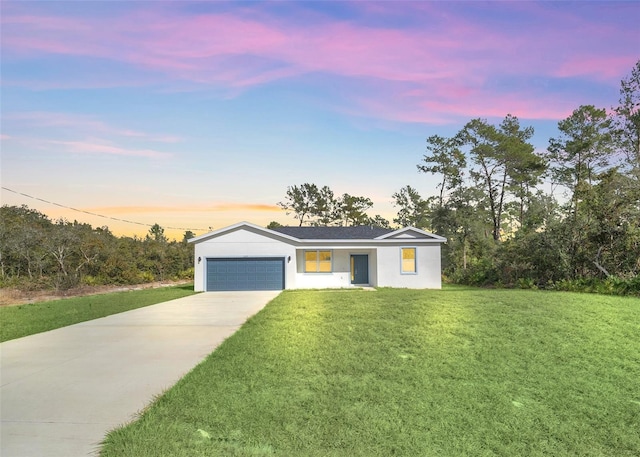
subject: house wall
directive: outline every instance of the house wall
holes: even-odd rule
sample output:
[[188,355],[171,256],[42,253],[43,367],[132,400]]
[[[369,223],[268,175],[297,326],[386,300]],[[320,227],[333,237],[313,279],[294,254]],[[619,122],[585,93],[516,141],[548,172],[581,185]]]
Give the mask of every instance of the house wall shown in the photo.
[[[415,288],[441,288],[441,269],[440,244],[421,245],[395,245],[384,246],[378,247],[378,287]],[[403,274],[401,271],[401,247],[416,247],[417,272],[414,274]]]
[[[369,284],[373,286],[408,288],[441,288],[441,276],[440,243],[420,244],[420,240],[405,240],[377,246],[365,246],[349,245],[333,249],[329,241],[309,248],[294,245],[279,237],[269,235],[250,228],[243,227],[195,243],[195,264],[194,287],[195,291],[205,291],[207,258],[277,257],[285,258],[285,289],[316,288],[340,288],[351,287],[350,258],[351,254],[369,254]],[[332,249],[333,271],[329,273],[304,273],[304,253],[305,249]],[[417,274],[401,274],[401,250],[403,246],[416,248],[417,258]]]
[[306,273],[304,270],[304,253],[306,249],[299,248],[296,257],[296,263],[297,267],[296,274],[295,287],[290,288],[339,288],[354,287],[351,283],[351,275],[350,256],[353,254],[367,254],[369,257],[369,284],[375,286],[377,281],[376,254],[375,250],[367,249],[331,249],[332,253],[332,273]]
[[[291,256],[291,262],[285,261],[285,288],[295,288],[296,274],[295,260],[296,256],[295,247],[281,241],[245,229],[241,229],[206,240],[201,241],[195,244],[195,258],[194,291],[204,291],[206,284],[206,258],[222,258],[227,257],[231,258],[254,257],[282,257],[287,258]],[[198,258],[202,259],[199,263]]]

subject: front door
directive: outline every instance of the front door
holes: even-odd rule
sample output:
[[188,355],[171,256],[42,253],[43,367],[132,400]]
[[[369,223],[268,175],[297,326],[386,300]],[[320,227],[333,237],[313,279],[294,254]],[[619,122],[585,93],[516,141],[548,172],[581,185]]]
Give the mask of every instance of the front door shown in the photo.
[[369,284],[368,263],[368,255],[351,255],[351,284]]

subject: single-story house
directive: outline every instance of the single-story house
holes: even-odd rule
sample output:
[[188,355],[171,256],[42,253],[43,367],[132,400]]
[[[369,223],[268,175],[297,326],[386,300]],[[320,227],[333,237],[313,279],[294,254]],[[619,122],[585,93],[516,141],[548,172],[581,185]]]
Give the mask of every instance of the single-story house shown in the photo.
[[281,227],[269,229],[245,222],[241,222],[188,240],[195,245],[195,291],[259,290],[301,289],[306,288],[344,288],[365,286],[411,288],[441,288],[441,244],[447,239],[410,226],[397,230],[368,226],[342,227]]

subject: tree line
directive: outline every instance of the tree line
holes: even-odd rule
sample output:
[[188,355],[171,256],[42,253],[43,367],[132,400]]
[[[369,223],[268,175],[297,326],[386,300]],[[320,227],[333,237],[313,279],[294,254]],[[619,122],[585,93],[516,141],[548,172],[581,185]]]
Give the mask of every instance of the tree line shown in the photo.
[[580,106],[568,117],[558,123],[558,136],[549,139],[546,151],[537,151],[530,141],[534,134],[534,127],[523,127],[516,116],[508,115],[496,126],[483,119],[471,119],[452,138],[435,135],[427,137],[425,153],[416,171],[438,176],[436,196],[425,198],[414,188],[406,186],[391,196],[398,213],[391,223],[378,215],[372,218],[365,213],[373,206],[370,198],[345,195],[337,199],[329,188],[308,184],[289,187],[280,206],[297,219],[300,225],[343,225],[414,226],[449,238],[443,250],[444,273],[451,281],[466,284],[553,288],[558,289],[640,294],[640,110],[640,64],[639,60],[629,75],[621,81],[619,104],[610,111],[590,105]]
[[106,226],[95,228],[88,224],[62,219],[53,222],[45,215],[24,205],[20,206],[3,205],[0,209],[0,287],[16,287],[25,290],[47,289],[64,290],[83,285],[136,284],[158,281],[193,278],[193,247],[187,244],[187,240],[193,236],[192,232],[186,231],[181,242],[167,240],[163,228],[156,224],[152,226],[145,237],[116,237]]

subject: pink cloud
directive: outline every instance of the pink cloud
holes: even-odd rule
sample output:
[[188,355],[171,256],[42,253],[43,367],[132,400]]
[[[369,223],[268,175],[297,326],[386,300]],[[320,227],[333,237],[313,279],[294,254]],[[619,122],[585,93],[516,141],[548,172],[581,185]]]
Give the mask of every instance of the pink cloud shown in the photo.
[[555,70],[554,75],[560,77],[588,76],[590,75],[600,79],[610,80],[613,79],[621,79],[620,76],[626,74],[631,68],[633,64],[628,57],[622,56],[602,56],[596,57],[584,56],[573,57],[568,59],[564,62]]
[[433,86],[441,88],[432,94],[421,89],[404,89],[378,90],[375,97],[357,96],[356,103],[347,110],[350,114],[368,117],[377,117],[402,122],[434,124],[445,124],[471,118],[502,118],[507,114],[512,114],[520,118],[541,120],[550,119],[557,120],[566,118],[578,104],[566,98],[561,99],[557,96],[544,94],[534,98],[523,97],[518,94],[496,94],[489,91],[446,83],[438,83]]
[[[326,74],[354,80],[377,81],[376,87],[385,86],[377,92],[350,96],[360,106],[353,111],[404,119],[446,119],[452,116],[472,116],[480,110],[483,116],[508,112],[528,118],[555,118],[575,106],[574,100],[545,99],[533,88],[500,89],[501,97],[486,93],[486,84],[497,78],[529,78],[534,75],[546,78],[586,76],[598,81],[618,83],[621,72],[631,68],[637,57],[620,47],[614,54],[597,50],[602,36],[629,38],[628,33],[603,25],[538,4],[511,4],[507,7],[527,18],[517,30],[499,28],[487,21],[467,19],[457,11],[431,3],[403,3],[410,14],[423,15],[428,24],[423,27],[368,26],[348,21],[335,21],[317,15],[312,24],[302,24],[294,19],[277,19],[266,14],[248,14],[241,8],[232,13],[184,15],[177,9],[141,9],[111,18],[107,28],[102,18],[72,18],[58,16],[4,15],[3,24],[12,28],[3,36],[3,46],[12,55],[55,54],[110,59],[157,73],[159,77],[205,85],[214,84],[235,90],[311,73]],[[353,5],[374,16],[400,15],[396,6],[366,3]]]
[[[320,71],[347,76],[361,76],[393,80],[422,82],[426,79],[453,76],[472,78],[479,71],[467,71],[486,64],[482,58],[469,58],[482,50],[504,51],[505,36],[496,31],[471,24],[461,19],[454,18],[431,30],[409,29],[373,28],[346,22],[327,22],[309,26],[264,22],[236,17],[229,14],[166,17],[159,13],[142,11],[119,19],[103,35],[90,31],[99,29],[100,19],[85,19],[72,26],[67,18],[44,17],[30,17],[21,33],[7,35],[5,46],[17,52],[24,51],[94,56],[126,61],[155,70],[166,71],[175,76],[199,79],[206,74],[210,82],[220,80],[232,83],[246,71],[245,77],[261,82],[270,78],[254,74],[266,73],[278,78],[311,71]],[[236,69],[219,68],[220,60],[232,56],[252,56],[266,59],[263,67],[249,60],[235,62]],[[287,70],[270,68],[269,63],[283,65]]]

